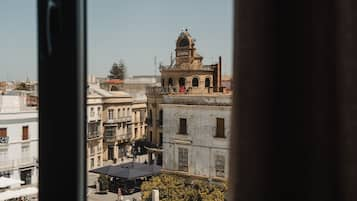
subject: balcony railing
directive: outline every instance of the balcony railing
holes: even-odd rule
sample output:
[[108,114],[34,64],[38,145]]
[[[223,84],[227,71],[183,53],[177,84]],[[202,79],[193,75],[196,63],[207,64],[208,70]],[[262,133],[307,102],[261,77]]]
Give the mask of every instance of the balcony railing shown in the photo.
[[128,122],[132,120],[132,117],[130,116],[125,116],[123,117],[122,117],[110,119],[105,120],[104,123],[110,124],[124,122]]
[[118,136],[118,140],[130,140],[132,135],[132,133],[131,132],[127,132],[127,133],[119,135]]
[[21,159],[11,160],[0,160],[0,171],[8,170],[13,169],[22,168],[27,166],[31,166],[38,165],[37,158],[33,157],[22,157]]
[[116,136],[114,135],[104,135],[104,142],[115,142],[116,140]]
[[0,145],[4,144],[8,144],[9,140],[9,136],[4,136],[6,137],[0,137]]
[[100,137],[100,135],[99,131],[92,131],[88,133],[87,138],[90,139],[95,139]]

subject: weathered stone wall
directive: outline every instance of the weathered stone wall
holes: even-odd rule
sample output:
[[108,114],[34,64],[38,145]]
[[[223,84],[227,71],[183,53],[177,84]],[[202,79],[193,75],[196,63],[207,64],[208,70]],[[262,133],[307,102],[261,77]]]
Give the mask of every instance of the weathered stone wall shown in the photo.
[[[189,174],[208,177],[216,177],[215,162],[216,155],[223,155],[225,159],[225,178],[228,175],[229,141],[231,134],[230,118],[231,116],[231,106],[220,106],[198,105],[163,104],[161,104],[164,112],[163,133],[163,147],[164,151],[163,158],[163,168],[176,171],[178,168],[178,148],[182,147],[188,149],[189,163]],[[226,138],[219,138],[215,137],[216,131],[216,118],[224,118],[225,128],[225,134]],[[187,129],[188,135],[178,135],[180,117],[181,118],[187,118]]]

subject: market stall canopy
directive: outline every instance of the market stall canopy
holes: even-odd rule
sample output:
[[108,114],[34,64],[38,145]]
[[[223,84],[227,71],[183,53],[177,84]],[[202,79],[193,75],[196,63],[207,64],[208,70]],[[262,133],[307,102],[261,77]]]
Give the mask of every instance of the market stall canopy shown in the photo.
[[38,192],[38,188],[34,187],[29,187],[25,188],[16,190],[9,190],[0,193],[0,201],[3,201],[15,198],[23,197],[37,194]]
[[160,173],[161,167],[157,165],[152,164],[154,165],[145,164],[134,162],[128,162],[130,163],[126,163],[117,165],[110,165],[88,171],[90,172],[108,175],[108,176],[131,180],[141,177],[157,175]]
[[19,180],[5,177],[0,177],[0,188],[4,188],[14,185],[24,184],[24,181]]

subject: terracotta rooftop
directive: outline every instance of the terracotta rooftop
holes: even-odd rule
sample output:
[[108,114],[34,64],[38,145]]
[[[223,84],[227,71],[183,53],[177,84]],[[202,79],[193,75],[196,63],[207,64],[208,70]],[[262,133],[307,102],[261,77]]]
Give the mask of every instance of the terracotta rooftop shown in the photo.
[[103,82],[110,84],[119,84],[124,83],[124,80],[116,79],[112,79],[110,80],[106,80]]

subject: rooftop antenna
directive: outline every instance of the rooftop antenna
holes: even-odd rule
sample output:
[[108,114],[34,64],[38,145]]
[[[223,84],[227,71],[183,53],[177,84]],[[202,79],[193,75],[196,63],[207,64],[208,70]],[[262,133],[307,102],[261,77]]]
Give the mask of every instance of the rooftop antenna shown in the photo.
[[154,75],[156,78],[157,64],[157,58],[155,55],[154,60],[154,64],[155,68]]

